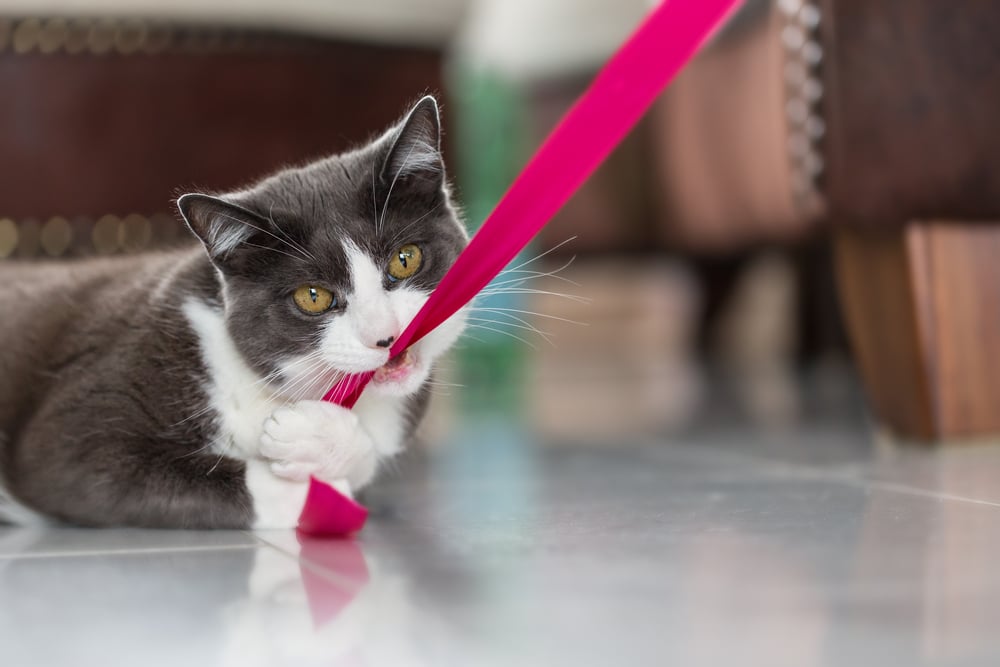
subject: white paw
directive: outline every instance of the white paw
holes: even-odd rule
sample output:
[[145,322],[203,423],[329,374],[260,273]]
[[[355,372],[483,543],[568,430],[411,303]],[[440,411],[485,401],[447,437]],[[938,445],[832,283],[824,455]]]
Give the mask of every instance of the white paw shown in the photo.
[[246,484],[253,501],[254,515],[253,529],[283,529],[294,528],[302,511],[309,487],[308,483],[292,481],[275,476],[271,471],[268,462],[253,459],[246,462]]
[[373,477],[376,466],[376,452],[371,438],[361,425],[352,411],[325,401],[301,401],[292,406],[277,409],[265,422],[260,442],[260,454],[271,461],[271,469],[275,475],[298,482],[306,481],[311,476],[327,482],[345,479],[356,489],[364,485]]

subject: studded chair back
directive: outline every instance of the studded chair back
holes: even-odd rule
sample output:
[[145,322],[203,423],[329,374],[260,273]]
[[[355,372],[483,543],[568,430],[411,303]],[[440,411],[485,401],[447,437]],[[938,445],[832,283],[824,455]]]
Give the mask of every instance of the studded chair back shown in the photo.
[[0,219],[0,258],[72,257],[132,252],[172,244],[188,238],[175,216],[172,201],[178,192],[191,189],[222,190],[238,187],[281,166],[316,158],[365,140],[374,129],[390,124],[415,95],[442,88],[440,48],[378,44],[278,31],[132,20],[0,16]]
[[664,233],[692,246],[738,247],[763,240],[792,240],[825,223],[866,228],[898,227],[913,219],[990,220],[1000,215],[1000,134],[995,129],[1000,101],[997,79],[1000,63],[1000,4],[992,0],[748,0],[739,14],[677,80],[654,111],[657,134],[657,188],[664,211]]

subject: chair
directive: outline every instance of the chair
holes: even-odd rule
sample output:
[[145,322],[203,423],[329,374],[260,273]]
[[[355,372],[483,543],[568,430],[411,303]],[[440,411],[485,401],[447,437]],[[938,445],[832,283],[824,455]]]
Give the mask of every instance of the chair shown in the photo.
[[1000,185],[1000,134],[995,128],[1000,109],[1000,5],[990,0],[778,0],[748,1],[740,15],[681,76],[654,112],[657,135],[657,181],[669,233],[693,244],[743,243],[760,238],[796,239],[810,233],[829,233],[834,243],[841,304],[870,402],[878,419],[900,435],[921,440],[948,441],[1000,433]]
[[172,199],[180,190],[196,188],[223,190],[238,187],[284,164],[301,162],[349,147],[392,122],[415,96],[442,88],[442,51],[457,20],[460,0],[436,0],[432,12],[397,1],[366,10],[346,1],[267,3],[251,0],[172,3],[169,11],[135,0],[98,0],[87,13],[67,13],[61,0],[0,0],[0,157],[0,258],[67,257],[128,252],[166,245],[188,238],[173,214]]

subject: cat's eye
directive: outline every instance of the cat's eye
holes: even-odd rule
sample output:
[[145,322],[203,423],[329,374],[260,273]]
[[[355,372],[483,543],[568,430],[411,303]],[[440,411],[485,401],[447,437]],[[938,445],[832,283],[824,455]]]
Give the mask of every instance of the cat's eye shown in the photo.
[[295,302],[299,309],[308,314],[321,314],[337,306],[337,300],[334,294],[325,288],[313,285],[303,285],[296,289],[293,296]]
[[397,250],[389,263],[387,271],[390,282],[396,282],[410,277],[414,275],[420,267],[422,262],[422,251],[417,245],[411,244],[407,244]]

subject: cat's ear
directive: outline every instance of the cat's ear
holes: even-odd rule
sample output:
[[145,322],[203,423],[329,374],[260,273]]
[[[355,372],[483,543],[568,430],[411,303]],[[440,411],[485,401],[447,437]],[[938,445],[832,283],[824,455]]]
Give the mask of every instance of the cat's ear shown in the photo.
[[429,95],[419,100],[403,121],[390,132],[390,148],[382,164],[381,175],[382,182],[390,185],[400,180],[407,181],[432,188],[441,188],[444,177],[444,167],[441,151],[441,125],[439,109],[436,99]]
[[267,233],[268,222],[253,212],[219,198],[203,194],[192,193],[181,196],[177,201],[178,208],[189,228],[203,243],[213,263],[220,266],[226,263],[238,249],[255,236]]

